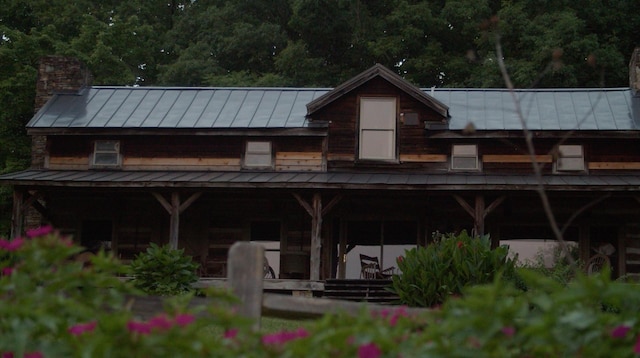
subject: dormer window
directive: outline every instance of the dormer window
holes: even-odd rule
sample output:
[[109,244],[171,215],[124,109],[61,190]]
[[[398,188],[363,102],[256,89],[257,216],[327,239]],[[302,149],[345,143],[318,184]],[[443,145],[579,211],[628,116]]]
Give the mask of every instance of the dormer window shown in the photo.
[[94,142],[94,150],[92,160],[92,167],[119,167],[121,163],[120,148],[120,142],[116,140],[102,140]]
[[585,171],[584,151],[582,145],[558,145],[558,155],[556,163],[556,171]]
[[472,171],[479,170],[479,166],[478,153],[477,145],[453,145],[452,149],[451,162],[451,170],[461,170]]
[[372,160],[396,160],[396,140],[397,106],[395,97],[362,97],[360,100],[359,137],[359,159]]
[[244,168],[271,168],[273,162],[272,151],[272,147],[271,142],[267,141],[247,141],[246,148],[244,160]]

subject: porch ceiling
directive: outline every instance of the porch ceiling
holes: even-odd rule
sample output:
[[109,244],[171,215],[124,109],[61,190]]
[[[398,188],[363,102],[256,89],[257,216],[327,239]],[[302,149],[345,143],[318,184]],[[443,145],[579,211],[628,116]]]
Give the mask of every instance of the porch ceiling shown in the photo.
[[[472,191],[483,190],[528,191],[537,189],[535,176],[526,174],[514,175],[456,174],[386,173],[312,172],[262,172],[164,171],[110,171],[106,170],[94,171],[44,170],[31,169],[0,176],[0,184],[24,186],[137,188],[145,187],[190,188],[256,188],[310,189],[381,190],[415,191],[419,190],[440,191]],[[545,189],[553,191],[621,191],[626,192],[640,191],[640,175],[591,175],[549,175],[543,177]]]

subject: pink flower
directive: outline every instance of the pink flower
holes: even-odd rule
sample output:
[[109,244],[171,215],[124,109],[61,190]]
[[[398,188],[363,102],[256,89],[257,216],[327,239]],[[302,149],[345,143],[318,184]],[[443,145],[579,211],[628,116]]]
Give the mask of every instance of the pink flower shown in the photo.
[[14,356],[13,352],[3,352],[2,354],[2,358],[13,358]]
[[515,327],[511,326],[506,326],[501,329],[501,330],[504,335],[508,337],[512,337],[515,333],[516,331]]
[[402,263],[404,261],[404,257],[402,256],[398,256],[396,260],[398,264]]
[[154,328],[165,331],[171,329],[172,325],[171,319],[170,321],[167,316],[163,315],[158,315],[160,316],[153,317],[148,323],[148,324],[152,329]]
[[31,352],[29,353],[25,353],[23,357],[26,358],[42,358],[45,356],[40,352]]
[[0,240],[0,248],[10,252],[16,251],[23,245],[24,241],[25,240],[19,237],[17,238],[12,239],[14,240]]
[[623,325],[620,325],[616,327],[610,333],[612,338],[624,338],[627,333],[631,328],[631,327]]
[[376,358],[380,357],[382,353],[375,343],[368,343],[370,344],[361,345],[358,349],[358,357],[361,358]]
[[188,314],[178,314],[174,319],[176,324],[181,327],[184,327],[192,323],[195,319],[196,318],[192,315]]
[[2,269],[2,275],[5,276],[10,276],[15,270],[15,268],[11,267],[6,267]]
[[47,226],[43,226],[38,228],[27,230],[26,233],[27,237],[31,238],[43,236],[47,235],[53,232],[53,227],[48,225]]
[[309,333],[305,329],[300,328],[296,331],[285,331],[277,333],[271,334],[266,335],[262,337],[262,343],[266,345],[275,345],[282,344],[295,339],[307,337]]
[[640,354],[640,334],[637,339],[636,343],[634,347],[634,354]]
[[233,328],[226,331],[225,330],[224,337],[226,339],[233,339],[237,336],[238,332],[238,329],[234,328]]
[[462,241],[458,241],[456,245],[457,245],[458,248],[462,248],[464,243]]
[[149,334],[151,331],[152,326],[145,322],[143,322],[129,321],[127,324],[127,329],[132,333],[138,333],[144,335]]
[[92,321],[87,323],[81,324],[77,324],[69,328],[68,331],[70,334],[78,336],[86,332],[93,332],[97,324],[96,321]]

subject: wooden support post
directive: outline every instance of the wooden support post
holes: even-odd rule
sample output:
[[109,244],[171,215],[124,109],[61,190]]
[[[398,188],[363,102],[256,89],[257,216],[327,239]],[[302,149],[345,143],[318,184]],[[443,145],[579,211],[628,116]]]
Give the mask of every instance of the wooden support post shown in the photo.
[[11,237],[14,238],[18,237],[22,235],[24,219],[23,214],[23,206],[24,192],[16,188],[13,193],[13,207],[12,211],[11,232]]
[[201,196],[201,192],[194,194],[181,204],[180,199],[180,194],[174,191],[171,195],[171,204],[159,193],[152,193],[154,196],[170,215],[170,224],[169,247],[172,249],[178,249],[180,214]]
[[264,249],[262,245],[248,242],[236,242],[230,247],[228,255],[228,283],[231,290],[241,300],[241,305],[238,309],[238,314],[254,320],[253,330],[259,331],[262,306],[264,280]]
[[321,249],[322,241],[321,236],[323,217],[327,212],[341,200],[341,196],[337,196],[332,199],[324,209],[322,205],[322,198],[320,193],[314,193],[311,204],[307,203],[300,195],[293,193],[294,196],[302,207],[304,208],[311,217],[312,221],[311,228],[310,268],[310,280],[320,280]]
[[473,208],[461,197],[457,195],[454,195],[454,198],[462,207],[472,218],[474,222],[474,226],[473,230],[475,235],[484,235],[485,223],[485,218],[496,208],[505,200],[505,196],[502,196],[493,201],[488,207],[485,207],[485,201],[483,195],[478,194],[475,198],[475,207]]

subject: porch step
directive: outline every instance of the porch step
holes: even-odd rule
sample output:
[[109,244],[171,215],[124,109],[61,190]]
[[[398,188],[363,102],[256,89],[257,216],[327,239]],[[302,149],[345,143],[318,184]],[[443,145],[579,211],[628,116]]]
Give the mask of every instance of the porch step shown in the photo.
[[391,286],[391,280],[381,280],[345,279],[330,279],[325,281],[325,288],[323,293],[323,297],[328,298],[339,299],[353,301],[379,303],[396,303],[399,297],[386,289]]

